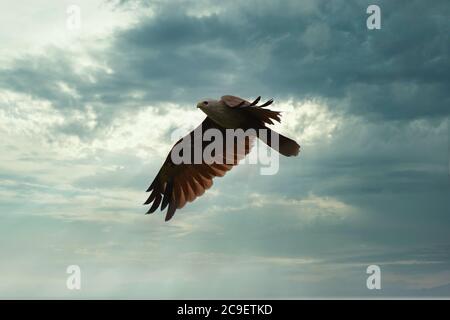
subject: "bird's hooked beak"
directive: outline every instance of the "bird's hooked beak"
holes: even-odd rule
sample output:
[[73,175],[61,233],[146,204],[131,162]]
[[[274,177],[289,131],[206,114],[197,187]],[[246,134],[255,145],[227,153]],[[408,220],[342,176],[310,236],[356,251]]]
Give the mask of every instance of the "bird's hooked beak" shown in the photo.
[[200,101],[197,105],[197,109],[198,108],[203,111],[204,111],[205,106],[206,108],[206,104],[203,100],[201,103]]
[[210,103],[206,100],[204,101],[200,101],[202,102],[197,103],[197,108],[202,109],[200,110],[205,111],[205,108],[206,110],[209,104]]

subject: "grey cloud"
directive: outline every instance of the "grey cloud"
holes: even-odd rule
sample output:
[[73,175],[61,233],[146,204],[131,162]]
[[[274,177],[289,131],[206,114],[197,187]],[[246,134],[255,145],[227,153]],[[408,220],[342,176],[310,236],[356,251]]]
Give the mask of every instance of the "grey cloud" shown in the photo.
[[[105,62],[115,71],[112,75],[100,70],[91,70],[97,79],[97,83],[90,83],[72,71],[76,66],[68,53],[58,50],[45,57],[28,56],[18,59],[12,67],[3,71],[0,80],[2,86],[51,100],[59,108],[80,108],[88,103],[106,106],[105,118],[117,108],[125,109],[156,101],[182,101],[191,103],[206,96],[218,96],[224,93],[235,93],[247,96],[254,96],[262,93],[279,98],[292,96],[300,98],[315,96],[336,98],[336,107],[341,107],[353,113],[391,119],[407,119],[447,115],[449,77],[444,70],[449,70],[450,62],[445,27],[449,9],[445,1],[435,1],[431,6],[421,1],[406,2],[376,1],[382,8],[382,30],[370,31],[365,27],[367,2],[345,1],[334,3],[321,1],[313,5],[309,3],[287,1],[263,6],[252,2],[243,4],[236,2],[225,5],[219,13],[200,17],[191,16],[186,13],[193,2],[159,3],[154,16],[147,18],[125,30],[116,32],[106,52],[92,53],[94,58]],[[57,81],[63,81],[80,93],[80,98],[69,97],[54,86]],[[143,91],[141,98],[132,97],[131,92]],[[305,4],[313,9],[303,10]]]
[[[106,50],[86,49],[93,60],[112,69],[112,73],[101,67],[89,67],[79,74],[77,59],[64,49],[48,49],[44,56],[22,55],[0,70],[0,87],[49,101],[68,121],[54,128],[52,139],[63,140],[66,135],[75,135],[83,139],[100,138],[97,129],[88,129],[83,120],[71,119],[71,111],[93,108],[100,128],[108,128],[114,120],[145,107],[157,108],[164,115],[160,102],[177,102],[189,106],[199,99],[230,93],[245,96],[268,95],[277,99],[318,97],[326,103],[334,116],[345,119],[330,139],[304,145],[299,159],[281,159],[280,173],[270,177],[258,175],[258,167],[239,167],[215,182],[212,191],[176,214],[173,224],[164,224],[160,213],[144,217],[142,205],[148,181],[156,172],[164,158],[145,161],[133,154],[138,148],[110,152],[100,147],[79,158],[56,159],[26,150],[14,160],[36,168],[33,173],[7,172],[0,167],[0,178],[16,183],[0,187],[0,191],[14,196],[0,202],[2,214],[1,235],[17,239],[15,247],[2,246],[1,251],[11,258],[1,269],[17,278],[31,270],[16,268],[25,259],[16,253],[25,251],[28,263],[47,267],[48,272],[35,271],[39,283],[50,278],[47,290],[40,295],[62,294],[53,276],[76,258],[97,276],[84,295],[99,297],[237,297],[235,282],[241,282],[241,296],[277,297],[370,295],[365,288],[365,264],[379,262],[386,267],[386,290],[381,295],[405,295],[448,294],[448,286],[443,279],[449,269],[448,132],[443,116],[448,116],[449,95],[448,4],[444,1],[374,1],[382,8],[382,30],[368,31],[365,26],[367,1],[229,1],[212,14],[195,17],[186,12],[209,8],[209,1],[144,2],[157,13],[105,38]],[[353,209],[348,217],[321,216],[326,210],[317,209],[308,221],[301,206],[288,202],[305,200],[312,196],[339,201]],[[68,188],[42,183],[42,176],[52,176],[52,170],[77,170],[79,164],[89,167],[84,176],[59,181]],[[291,259],[314,258],[312,265],[273,265],[265,260],[245,262],[248,256]],[[33,289],[29,283],[1,287],[0,294],[26,296]],[[409,289],[404,283],[413,283],[416,278],[433,279],[425,289]],[[251,205],[254,194],[273,200],[277,204]],[[61,90],[59,83],[66,83],[77,95]],[[183,254],[195,254],[204,258],[201,263]],[[119,9],[130,5],[130,1],[115,1]],[[415,260],[421,263],[412,265],[393,262]],[[40,161],[51,165],[44,173]],[[167,140],[171,127],[161,137]],[[205,274],[216,277],[205,282]],[[34,237],[42,239],[42,243],[33,242]],[[20,153],[20,144],[13,152]]]

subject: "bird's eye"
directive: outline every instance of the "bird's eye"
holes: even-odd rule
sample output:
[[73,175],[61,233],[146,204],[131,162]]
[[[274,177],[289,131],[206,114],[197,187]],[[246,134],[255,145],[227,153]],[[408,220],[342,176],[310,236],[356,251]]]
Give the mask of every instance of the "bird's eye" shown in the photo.
[[204,105],[208,105],[208,101],[203,101],[203,103]]

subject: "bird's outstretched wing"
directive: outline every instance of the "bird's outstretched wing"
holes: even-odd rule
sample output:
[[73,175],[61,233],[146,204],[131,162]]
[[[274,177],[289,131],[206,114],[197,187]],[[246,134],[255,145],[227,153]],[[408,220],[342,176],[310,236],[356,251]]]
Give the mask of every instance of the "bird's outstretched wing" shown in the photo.
[[196,164],[192,161],[188,163],[175,164],[172,159],[171,155],[177,145],[189,137],[189,146],[192,156],[195,152],[195,148],[201,148],[202,154],[204,149],[214,141],[199,141],[193,133],[197,131],[204,132],[209,129],[216,129],[222,132],[222,137],[226,137],[225,129],[214,122],[210,118],[206,117],[202,124],[176,143],[169,153],[162,167],[147,191],[152,193],[144,204],[151,204],[150,210],[146,213],[153,213],[159,206],[163,211],[168,205],[168,209],[165,218],[166,222],[172,218],[176,210],[183,207],[187,202],[191,202],[201,195],[212,186],[214,177],[221,177],[249,153],[251,148],[254,137],[245,137],[244,146],[236,146],[227,152],[225,140],[224,140],[222,155],[216,154],[224,160],[206,164],[202,157],[201,163]]

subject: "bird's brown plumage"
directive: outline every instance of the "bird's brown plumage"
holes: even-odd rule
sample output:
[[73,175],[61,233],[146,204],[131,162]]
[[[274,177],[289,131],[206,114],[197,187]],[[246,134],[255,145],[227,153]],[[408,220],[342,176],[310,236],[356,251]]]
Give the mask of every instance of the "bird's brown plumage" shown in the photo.
[[[246,136],[244,140],[244,146],[236,146],[230,151],[224,141],[222,153],[218,155],[223,161],[207,163],[203,160],[196,165],[193,160],[189,163],[175,164],[172,160],[171,155],[176,145],[183,142],[188,135],[190,139],[191,156],[194,154],[194,147],[200,145],[203,149],[212,142],[200,140],[196,145],[194,131],[204,132],[209,129],[217,129],[225,136],[225,128],[207,116],[202,123],[185,137],[181,139],[174,145],[157,175],[147,190],[152,193],[144,204],[151,206],[147,213],[153,213],[160,206],[162,211],[168,206],[165,221],[171,220],[176,210],[182,208],[188,202],[192,202],[212,186],[214,177],[222,177],[250,152],[255,136]],[[240,115],[246,118],[248,123],[244,129],[255,128],[253,129],[264,128],[266,124],[273,124],[273,120],[280,122],[280,113],[264,108],[272,103],[272,99],[257,107],[260,97],[254,101],[250,102],[238,97],[228,95],[222,97],[219,103],[242,113]],[[299,146],[292,140],[280,135],[280,137],[288,140],[289,148],[280,152],[288,156],[298,154]],[[284,140],[280,140],[282,146]]]

